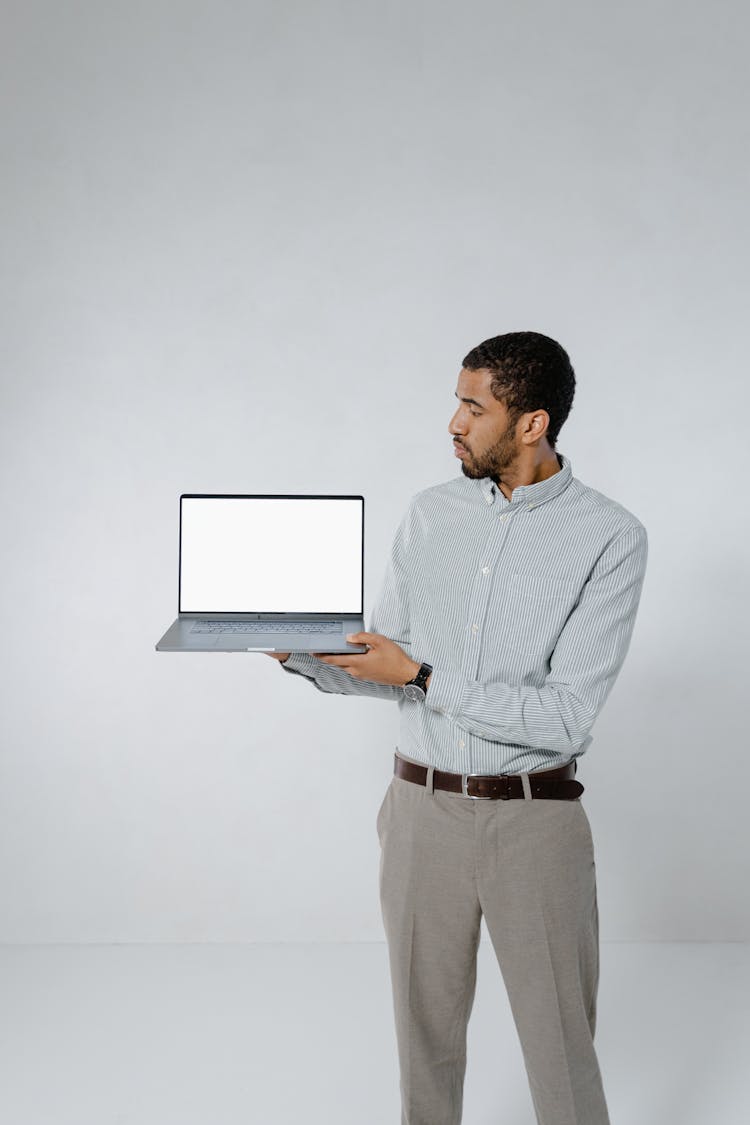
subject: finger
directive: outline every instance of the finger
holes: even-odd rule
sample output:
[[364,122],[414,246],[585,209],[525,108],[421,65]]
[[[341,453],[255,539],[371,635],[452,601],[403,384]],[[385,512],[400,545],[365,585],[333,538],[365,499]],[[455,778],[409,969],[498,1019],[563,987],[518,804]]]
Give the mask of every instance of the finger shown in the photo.
[[345,637],[347,641],[357,643],[367,643],[371,645],[377,635],[367,632],[358,632],[360,633],[349,634]]
[[321,654],[318,658],[325,662],[335,664],[339,666],[356,666],[362,663],[369,654],[342,654],[338,655],[326,654]]

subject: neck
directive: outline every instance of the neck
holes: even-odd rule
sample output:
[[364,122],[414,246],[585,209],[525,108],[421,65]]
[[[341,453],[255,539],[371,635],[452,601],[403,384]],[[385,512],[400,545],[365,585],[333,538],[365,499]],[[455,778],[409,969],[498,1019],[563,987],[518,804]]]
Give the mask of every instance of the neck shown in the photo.
[[547,479],[562,469],[562,462],[555,450],[551,451],[550,455],[526,468],[520,467],[505,476],[503,480],[492,477],[496,485],[507,499],[511,500],[513,491],[516,487],[538,483]]

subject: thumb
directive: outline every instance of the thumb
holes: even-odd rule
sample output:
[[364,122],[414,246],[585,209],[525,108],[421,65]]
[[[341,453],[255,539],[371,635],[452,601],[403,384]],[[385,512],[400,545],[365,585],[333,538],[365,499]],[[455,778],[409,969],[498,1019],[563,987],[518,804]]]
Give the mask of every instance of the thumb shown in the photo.
[[348,634],[346,638],[349,641],[360,643],[370,643],[374,635],[367,632],[359,632],[361,633]]

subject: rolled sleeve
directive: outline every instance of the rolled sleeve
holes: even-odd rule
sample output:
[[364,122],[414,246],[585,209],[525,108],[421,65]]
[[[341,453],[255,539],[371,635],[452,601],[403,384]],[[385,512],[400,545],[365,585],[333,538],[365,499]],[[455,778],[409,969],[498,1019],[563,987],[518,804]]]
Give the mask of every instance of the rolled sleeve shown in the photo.
[[460,674],[445,668],[433,667],[430,677],[424,704],[441,715],[451,716],[459,714],[461,709],[461,699],[464,691],[465,679]]

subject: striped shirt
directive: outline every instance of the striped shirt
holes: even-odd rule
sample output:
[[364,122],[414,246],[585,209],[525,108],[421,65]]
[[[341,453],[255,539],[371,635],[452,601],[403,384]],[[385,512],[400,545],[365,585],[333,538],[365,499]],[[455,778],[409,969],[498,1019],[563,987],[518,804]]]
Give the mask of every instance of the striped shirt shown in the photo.
[[413,760],[457,773],[513,773],[559,765],[585,753],[592,740],[591,729],[612,688],[629,648],[646,569],[647,533],[641,522],[623,506],[573,477],[570,459],[558,452],[561,468],[545,481],[514,487],[510,502],[491,479],[460,476],[414,494],[396,532],[381,589],[367,631],[387,636],[401,646],[413,660],[434,666],[425,701],[408,701],[401,687],[364,681],[307,653],[292,653],[282,668],[304,676],[324,693],[351,694],[396,701],[400,710],[399,753]]

